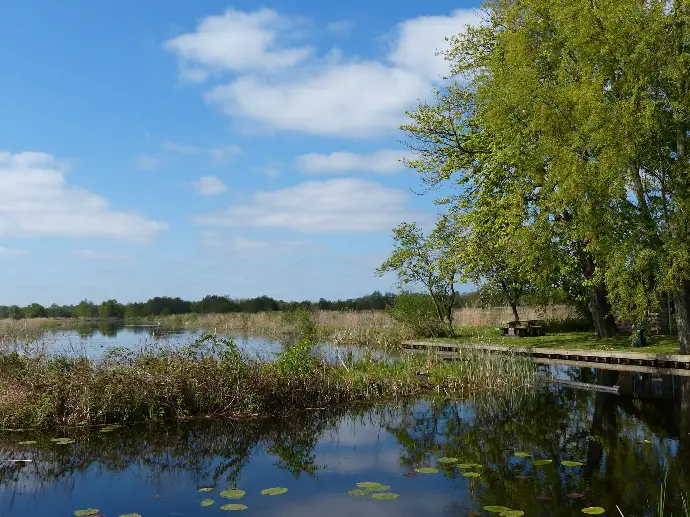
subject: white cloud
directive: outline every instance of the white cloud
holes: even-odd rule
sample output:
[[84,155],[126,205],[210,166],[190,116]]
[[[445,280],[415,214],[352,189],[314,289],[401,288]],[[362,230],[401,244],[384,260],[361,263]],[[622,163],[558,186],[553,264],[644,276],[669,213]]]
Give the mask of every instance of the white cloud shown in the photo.
[[153,170],[162,164],[162,160],[158,157],[150,155],[141,155],[137,157],[136,164],[136,168],[141,171],[149,171]]
[[480,21],[479,11],[472,9],[461,9],[453,12],[452,16],[424,16],[408,20],[398,25],[396,29],[391,50],[387,58],[397,66],[403,69],[411,71],[430,80],[436,80],[448,74],[449,68],[443,56],[434,54],[448,48],[445,38],[458,34],[468,25],[477,25]]
[[275,255],[276,252],[284,253],[304,248],[311,245],[311,242],[307,240],[284,240],[280,239],[274,240],[261,239],[239,236],[229,236],[219,231],[211,230],[202,232],[201,237],[201,241],[203,245],[215,251],[221,252],[225,254],[230,253],[242,255],[252,255],[268,253]]
[[225,184],[217,176],[203,176],[195,181],[191,182],[193,187],[195,188],[200,195],[208,196],[220,194],[225,192],[228,190]]
[[101,252],[88,249],[80,249],[78,250],[72,250],[69,254],[75,257],[86,259],[97,260],[125,260],[131,257],[127,255],[107,252]]
[[269,192],[263,191],[255,193],[246,204],[234,204],[223,210],[209,214],[197,215],[193,219],[196,224],[208,226],[236,226],[290,229],[307,233],[357,233],[387,231],[404,220],[414,220],[416,216],[424,218],[426,215],[410,213],[405,206],[407,196],[404,191],[384,187],[377,183],[360,179],[333,179],[325,182],[311,181],[292,187]]
[[344,36],[350,33],[354,26],[354,22],[350,20],[341,20],[333,22],[326,24],[326,30],[339,36]]
[[180,35],[165,42],[164,47],[181,57],[181,74],[183,78],[197,82],[205,80],[213,73],[224,71],[274,70],[291,67],[307,59],[311,52],[309,47],[279,47],[277,40],[280,32],[285,32],[293,27],[294,23],[287,17],[279,15],[276,11],[264,8],[253,12],[245,12],[229,9],[222,15],[210,16],[201,21],[194,32]]
[[[404,113],[430,94],[433,84],[447,69],[444,59],[434,53],[445,46],[445,38],[461,31],[467,23],[474,23],[479,19],[473,10],[458,10],[447,16],[420,17],[400,23],[387,38],[390,42],[390,52],[383,59],[363,61],[332,50],[322,57],[311,56],[307,48],[280,47],[279,40],[291,27],[290,21],[274,11],[264,10],[248,13],[229,11],[223,16],[211,16],[202,21],[196,31],[179,36],[166,43],[166,47],[178,55],[183,68],[206,78],[212,71],[233,70],[239,75],[227,84],[214,87],[205,92],[205,99],[241,124],[270,131],[295,131],[310,134],[358,138],[364,138],[395,131],[406,118]],[[338,28],[342,22],[333,22],[331,30]],[[280,73],[276,73],[278,63],[282,64]],[[276,59],[285,52],[287,58]]]
[[24,256],[29,254],[29,251],[25,250],[21,250],[11,249],[4,247],[0,247],[0,257],[5,256]]
[[349,152],[335,152],[328,154],[322,154],[312,153],[301,155],[295,158],[295,167],[302,172],[308,174],[351,172],[361,171],[385,174],[399,172],[406,169],[405,165],[400,162],[401,158],[410,156],[407,151],[399,150],[381,150],[374,153],[366,154],[357,154]]
[[203,153],[207,154],[215,160],[219,161],[236,156],[238,154],[242,151],[241,147],[237,145],[230,145],[207,148],[203,148],[192,144],[182,144],[174,142],[166,141],[161,144],[161,146],[164,150],[181,154],[192,155]]
[[182,154],[196,154],[200,152],[200,148],[196,145],[182,144],[166,141],[161,144],[161,147],[165,150]]
[[83,188],[67,185],[65,179],[66,169],[58,165],[50,154],[29,152],[13,154],[5,152],[0,155],[0,235],[27,237],[49,235],[72,236],[99,236],[134,241],[146,241],[167,227],[167,223],[149,220],[137,212],[126,212],[113,210],[106,199]]

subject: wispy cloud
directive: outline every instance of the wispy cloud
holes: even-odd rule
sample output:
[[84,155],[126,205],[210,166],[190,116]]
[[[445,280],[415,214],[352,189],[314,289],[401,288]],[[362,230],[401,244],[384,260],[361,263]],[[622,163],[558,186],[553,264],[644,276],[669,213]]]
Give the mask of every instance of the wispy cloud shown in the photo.
[[7,256],[24,256],[29,254],[30,252],[28,250],[24,250],[12,249],[4,247],[0,247],[0,257]]
[[130,255],[107,252],[97,251],[89,249],[79,249],[77,250],[72,250],[69,254],[72,256],[84,259],[97,260],[111,260],[115,261],[126,260],[130,259],[132,257]]
[[191,144],[182,144],[174,142],[166,141],[161,144],[162,149],[169,152],[173,152],[186,155],[206,154],[216,161],[222,161],[233,157],[239,154],[242,150],[240,146],[232,144],[233,145],[219,146],[206,148]]
[[160,157],[152,155],[139,155],[136,159],[136,168],[141,171],[151,171],[155,169],[161,165],[163,161]]
[[349,152],[335,152],[328,154],[311,153],[298,156],[295,160],[295,168],[306,174],[323,174],[360,171],[384,174],[401,172],[406,169],[401,159],[409,156],[409,152],[402,150],[381,150],[370,154],[357,154]]
[[200,195],[208,196],[220,194],[226,192],[228,189],[221,179],[215,176],[203,176],[197,180],[191,182],[192,185]]

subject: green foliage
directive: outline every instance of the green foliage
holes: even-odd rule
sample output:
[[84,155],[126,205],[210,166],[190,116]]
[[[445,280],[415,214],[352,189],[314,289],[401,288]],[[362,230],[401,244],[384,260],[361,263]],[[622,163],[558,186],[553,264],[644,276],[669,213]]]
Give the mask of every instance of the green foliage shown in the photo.
[[396,296],[395,304],[386,310],[389,315],[396,321],[404,325],[408,328],[418,337],[440,337],[448,334],[446,326],[442,324],[437,315],[436,308],[432,299],[428,294],[408,292],[402,292]]
[[396,272],[401,287],[405,289],[413,285],[422,285],[429,294],[438,322],[445,327],[449,335],[453,335],[453,311],[456,295],[455,285],[460,273],[458,264],[454,257],[453,241],[452,236],[455,230],[449,219],[441,217],[438,221],[435,229],[427,237],[416,224],[403,223],[393,230],[394,250],[388,260],[377,269],[377,274],[380,276],[387,272]]

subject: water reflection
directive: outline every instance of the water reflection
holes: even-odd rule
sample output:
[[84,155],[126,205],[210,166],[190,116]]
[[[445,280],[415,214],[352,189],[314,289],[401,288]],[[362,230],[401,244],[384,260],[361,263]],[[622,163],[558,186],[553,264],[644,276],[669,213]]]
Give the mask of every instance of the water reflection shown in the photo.
[[[655,515],[661,481],[668,469],[667,511],[678,514],[690,477],[689,378],[640,379],[623,372],[597,370],[571,372],[579,381],[621,386],[621,395],[548,387],[538,391],[497,398],[480,396],[471,401],[428,400],[353,411],[307,412],[282,421],[257,421],[200,420],[180,423],[160,429],[141,428],[107,433],[76,434],[74,445],[58,446],[32,433],[0,433],[0,459],[33,459],[32,464],[0,463],[0,515],[69,515],[77,508],[94,506],[114,516],[135,511],[143,515],[196,514],[201,498],[211,497],[221,504],[218,491],[232,486],[248,491],[244,502],[254,514],[347,515],[467,515],[491,504],[520,509],[527,515],[576,516],[586,506],[603,506],[610,515],[619,506],[626,515]],[[398,501],[373,501],[346,495],[358,481],[376,481],[391,485],[391,490],[402,495]],[[467,479],[460,468],[439,465],[440,473],[403,477],[417,466],[436,466],[439,456],[455,456],[463,462],[481,464],[479,479]],[[286,495],[272,498],[259,495],[260,489],[280,485],[290,489]],[[198,494],[197,488],[209,485],[218,487],[214,493]],[[581,467],[562,467],[563,459],[583,462]],[[553,459],[552,465],[534,466],[535,458]],[[17,446],[21,440],[39,440],[36,446]],[[528,451],[533,458],[515,458],[515,451]]]

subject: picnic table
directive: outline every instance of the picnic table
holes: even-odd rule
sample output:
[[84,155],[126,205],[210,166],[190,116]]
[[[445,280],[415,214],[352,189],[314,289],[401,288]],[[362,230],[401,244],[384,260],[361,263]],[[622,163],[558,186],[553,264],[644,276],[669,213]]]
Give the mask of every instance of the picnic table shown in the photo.
[[515,320],[507,323],[507,326],[501,327],[502,335],[516,337],[532,337],[545,335],[545,327],[542,325],[540,320]]

